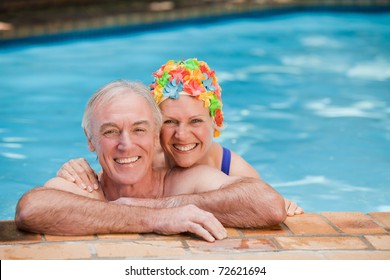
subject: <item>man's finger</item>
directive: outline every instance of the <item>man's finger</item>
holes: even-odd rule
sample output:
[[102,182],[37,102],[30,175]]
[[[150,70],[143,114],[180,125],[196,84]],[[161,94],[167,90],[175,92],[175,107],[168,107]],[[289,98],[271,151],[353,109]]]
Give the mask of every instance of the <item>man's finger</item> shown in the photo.
[[194,219],[195,219],[195,223],[200,225],[216,239],[221,240],[219,239],[223,239],[227,237],[227,233],[225,228],[223,226],[211,213],[203,211],[204,212],[200,215],[196,215]]
[[209,242],[214,242],[215,240],[214,236],[204,228],[200,225],[196,223],[190,223],[188,227],[188,232],[190,232],[197,235],[205,240]]

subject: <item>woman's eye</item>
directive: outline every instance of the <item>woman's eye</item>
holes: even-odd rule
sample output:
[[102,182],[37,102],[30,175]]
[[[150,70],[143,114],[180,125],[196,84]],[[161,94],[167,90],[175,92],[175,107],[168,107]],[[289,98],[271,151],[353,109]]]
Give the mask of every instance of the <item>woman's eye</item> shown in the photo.
[[172,120],[165,120],[164,123],[165,124],[170,125],[168,124],[173,124],[176,123]]

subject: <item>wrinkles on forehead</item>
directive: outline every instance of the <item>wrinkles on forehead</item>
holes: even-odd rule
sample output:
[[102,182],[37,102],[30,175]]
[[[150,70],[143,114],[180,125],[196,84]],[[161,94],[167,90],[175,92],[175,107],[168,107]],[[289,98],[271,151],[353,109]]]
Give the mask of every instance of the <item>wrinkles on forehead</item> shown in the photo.
[[[136,127],[140,126],[150,128],[152,128],[152,125],[150,121],[146,120],[138,120],[140,121],[136,121],[130,125],[132,126],[130,127]],[[120,125],[118,123],[114,122],[106,122],[102,124],[101,123],[99,130],[101,132],[103,132],[105,129],[113,127],[120,127]]]
[[148,106],[147,102],[144,97],[136,94],[132,95],[119,95],[95,104],[93,111],[91,120],[92,130],[95,134],[100,133],[108,128],[126,129],[139,127],[141,126],[149,130],[155,130],[155,123],[152,110]]

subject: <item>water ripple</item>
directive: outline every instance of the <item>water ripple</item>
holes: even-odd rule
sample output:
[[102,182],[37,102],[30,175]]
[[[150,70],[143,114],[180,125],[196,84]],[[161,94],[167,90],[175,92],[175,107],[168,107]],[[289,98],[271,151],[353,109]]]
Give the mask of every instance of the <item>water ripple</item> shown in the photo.
[[331,99],[327,98],[326,98],[306,103],[305,107],[313,111],[317,115],[324,117],[334,118],[339,117],[357,117],[378,119],[383,118],[383,113],[378,110],[381,104],[368,101],[362,101],[353,103],[348,106],[336,106],[331,104]]
[[15,153],[2,152],[1,155],[6,158],[13,159],[25,159],[27,158],[26,155]]

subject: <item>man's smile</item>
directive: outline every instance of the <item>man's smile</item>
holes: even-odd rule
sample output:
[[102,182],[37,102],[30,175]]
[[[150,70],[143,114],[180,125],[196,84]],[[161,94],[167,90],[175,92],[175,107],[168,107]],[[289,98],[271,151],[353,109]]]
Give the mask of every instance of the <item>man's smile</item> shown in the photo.
[[133,163],[137,161],[141,158],[140,156],[136,156],[134,157],[119,158],[115,158],[114,160],[116,163],[123,164],[129,164]]

